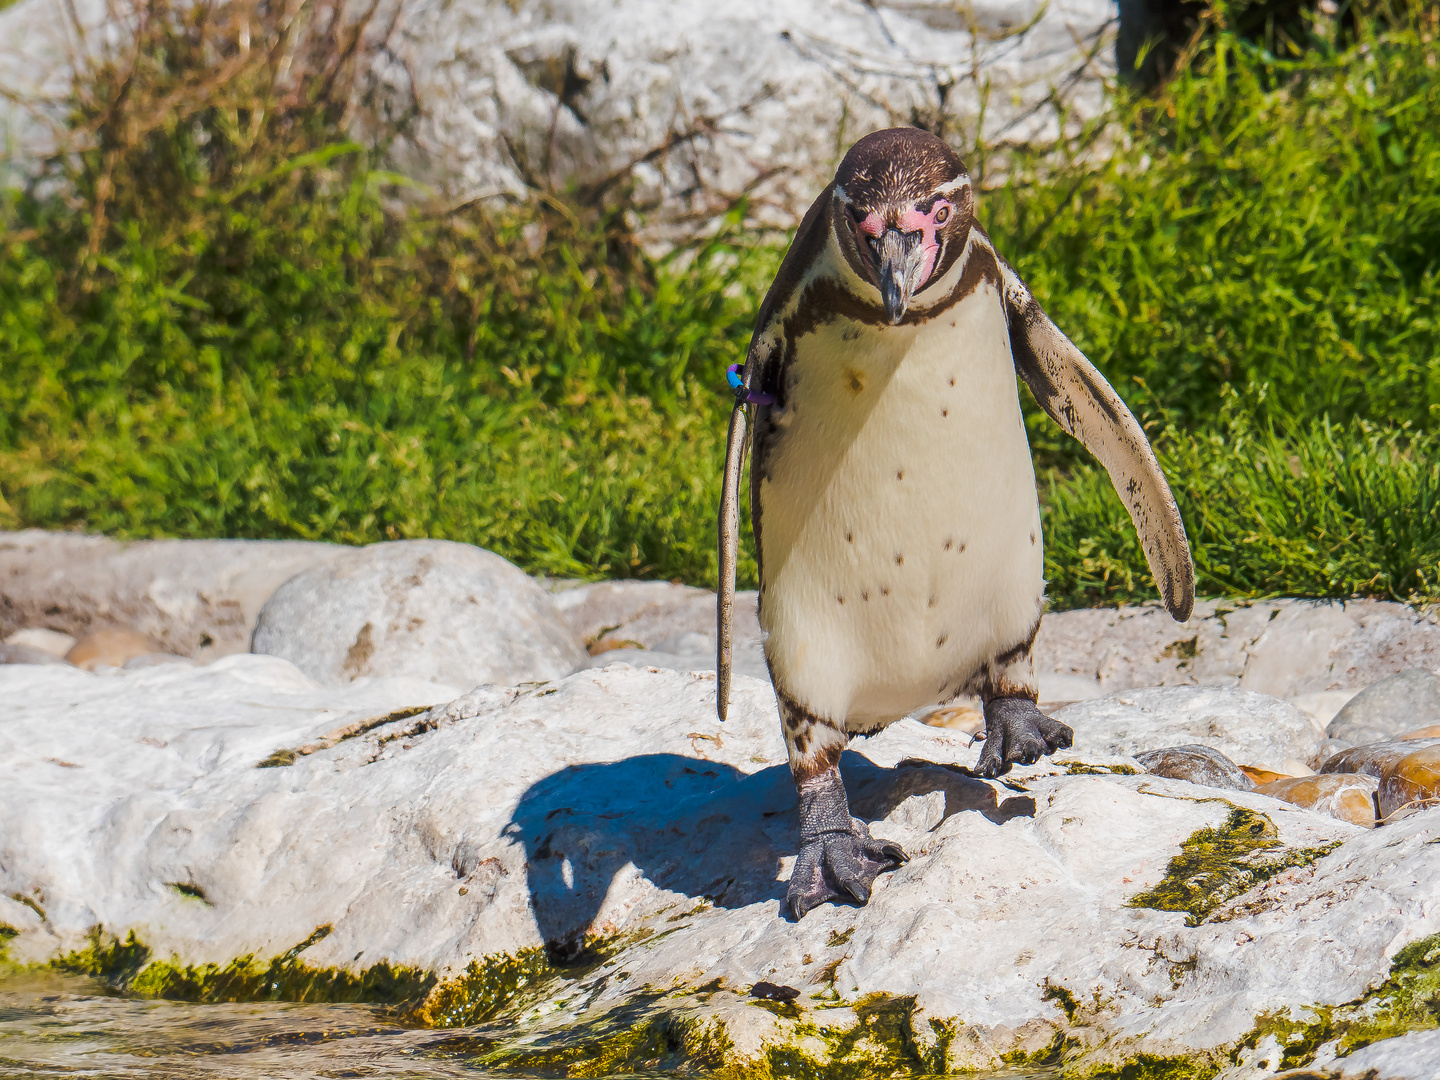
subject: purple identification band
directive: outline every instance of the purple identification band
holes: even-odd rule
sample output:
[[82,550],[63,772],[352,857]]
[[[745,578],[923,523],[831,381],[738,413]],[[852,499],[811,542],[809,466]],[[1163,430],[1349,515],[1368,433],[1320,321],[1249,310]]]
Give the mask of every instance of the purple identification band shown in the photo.
[[773,403],[775,395],[754,391],[750,391],[746,388],[740,373],[743,364],[733,364],[726,369],[727,381],[738,399],[744,391],[743,401],[748,404],[761,405],[768,405]]

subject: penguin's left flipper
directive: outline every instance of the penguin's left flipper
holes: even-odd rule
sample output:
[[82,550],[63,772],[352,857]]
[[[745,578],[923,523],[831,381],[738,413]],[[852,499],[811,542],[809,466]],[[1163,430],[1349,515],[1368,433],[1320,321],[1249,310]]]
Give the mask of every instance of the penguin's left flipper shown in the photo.
[[732,671],[733,639],[733,612],[736,588],[736,569],[739,541],[739,491],[745,451],[746,416],[745,405],[738,402],[732,412],[728,435],[718,532],[718,552],[719,576],[717,596],[717,716],[722,723],[727,719]]
[[1001,260],[1005,305],[1009,323],[1012,355],[1018,372],[1042,408],[1065,430],[1095,455],[1105,467],[1131,517],[1168,612],[1178,621],[1186,621],[1193,609],[1195,588],[1193,562],[1178,507],[1142,428],[1107,381],[1045,313],[1013,269]]
[[983,777],[992,778],[1009,772],[1013,764],[1031,765],[1043,756],[1072,745],[1073,733],[1071,728],[1044,715],[1031,699],[1024,697],[994,698],[983,705],[986,723],[984,746],[974,772]]

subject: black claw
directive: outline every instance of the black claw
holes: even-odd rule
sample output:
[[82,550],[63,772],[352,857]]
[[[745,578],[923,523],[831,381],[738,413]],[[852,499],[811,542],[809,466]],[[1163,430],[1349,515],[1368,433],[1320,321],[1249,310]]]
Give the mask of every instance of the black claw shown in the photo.
[[1010,770],[1012,763],[1033,764],[1043,756],[1072,745],[1073,733],[1069,727],[1040,713],[1034,702],[1026,698],[995,698],[985,704],[986,739],[975,771],[983,777],[992,778],[1004,775]]
[[799,854],[787,893],[787,902],[797,919],[821,904],[834,901],[866,903],[871,896],[873,882],[879,874],[896,869],[909,859],[901,847],[893,842],[878,840],[870,836],[865,824],[852,818],[852,831],[847,833],[829,833],[806,843]]

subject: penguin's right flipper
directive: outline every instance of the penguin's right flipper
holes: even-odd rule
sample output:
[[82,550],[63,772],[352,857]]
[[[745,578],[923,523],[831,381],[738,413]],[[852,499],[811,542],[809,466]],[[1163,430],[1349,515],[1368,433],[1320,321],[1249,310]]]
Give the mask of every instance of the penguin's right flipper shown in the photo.
[[1050,319],[1011,267],[1000,261],[1013,357],[1017,370],[1042,408],[1069,434],[1076,438],[1103,463],[1133,522],[1167,610],[1178,622],[1187,620],[1193,608],[1195,587],[1193,561],[1178,508],[1143,429],[1102,375]]
[[719,721],[724,722],[727,716],[732,672],[733,612],[736,587],[736,569],[739,541],[739,492],[746,444],[746,405],[736,402],[729,426],[719,522],[719,578],[717,596],[717,709]]

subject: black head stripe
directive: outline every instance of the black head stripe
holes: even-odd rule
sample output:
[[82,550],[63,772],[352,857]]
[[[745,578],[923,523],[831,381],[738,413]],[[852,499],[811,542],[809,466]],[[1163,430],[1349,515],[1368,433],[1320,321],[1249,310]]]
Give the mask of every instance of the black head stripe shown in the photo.
[[869,134],[854,144],[842,160],[836,175],[836,182],[854,204],[865,206],[917,201],[928,197],[940,186],[966,175],[965,166],[957,154],[942,140],[928,132],[915,128],[892,128]]

